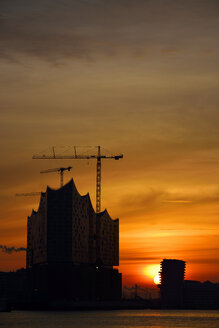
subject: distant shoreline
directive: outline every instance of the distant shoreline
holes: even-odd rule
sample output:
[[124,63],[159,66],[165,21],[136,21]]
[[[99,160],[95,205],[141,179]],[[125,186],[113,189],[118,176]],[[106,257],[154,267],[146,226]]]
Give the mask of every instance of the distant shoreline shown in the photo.
[[183,308],[165,308],[161,306],[160,300],[122,300],[120,301],[93,301],[63,302],[55,302],[51,304],[19,304],[14,306],[14,310],[47,311],[100,311],[123,310],[141,310],[145,309],[152,310],[212,310],[219,310],[219,308],[213,308],[201,307],[197,308],[193,307],[189,308],[181,307]]

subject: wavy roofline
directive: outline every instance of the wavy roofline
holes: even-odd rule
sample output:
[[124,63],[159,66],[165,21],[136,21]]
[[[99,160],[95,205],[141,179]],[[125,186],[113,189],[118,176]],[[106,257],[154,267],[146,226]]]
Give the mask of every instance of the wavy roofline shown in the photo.
[[88,201],[90,206],[91,207],[93,212],[96,216],[100,218],[104,215],[110,220],[114,222],[119,221],[119,219],[118,218],[114,219],[111,217],[107,209],[106,208],[102,211],[98,213],[96,213],[96,212],[93,205],[91,199],[90,194],[89,192],[83,195],[80,194],[77,188],[73,179],[72,177],[68,182],[61,187],[59,188],[52,188],[48,186],[47,185],[46,192],[41,192],[41,195],[38,208],[36,212],[33,208],[32,211],[31,216],[33,215],[37,215],[37,214],[39,211],[45,198],[48,194],[48,192],[60,192],[60,191],[72,186],[73,190],[77,193],[77,195],[83,199]]
[[39,211],[41,206],[43,201],[44,201],[46,194],[46,192],[41,192],[40,199],[39,203],[38,208],[37,210],[32,209],[31,215],[29,216],[36,215]]
[[77,189],[74,181],[72,177],[67,183],[62,186],[58,188],[54,188],[47,186],[46,190],[46,194],[48,191],[56,192],[57,190],[57,192],[64,189],[70,185],[72,184],[75,189],[80,196],[82,195],[78,192],[78,190]]
[[95,215],[96,213],[96,212],[94,208],[91,200],[90,193],[88,192],[87,194],[80,196],[83,198],[88,200],[89,204],[91,207]]
[[94,214],[98,214],[96,213],[91,200],[90,194],[89,192],[84,195],[81,195],[78,190],[72,177],[68,182],[61,187],[59,188],[52,188],[48,186],[47,185],[46,192],[41,192],[41,194],[39,204],[37,211],[36,212],[33,208],[32,211],[31,216],[33,215],[37,215],[37,214],[39,211],[43,201],[48,194],[48,192],[53,192],[51,193],[59,192],[62,190],[66,189],[67,187],[72,186],[74,190],[77,194],[77,195],[85,200],[87,199],[88,202],[92,209],[94,213]]
[[104,215],[106,215],[106,218],[114,222],[119,221],[119,219],[118,218],[114,219],[111,217],[107,209],[105,208],[104,210],[98,213],[96,213],[97,217],[101,217],[100,218]]

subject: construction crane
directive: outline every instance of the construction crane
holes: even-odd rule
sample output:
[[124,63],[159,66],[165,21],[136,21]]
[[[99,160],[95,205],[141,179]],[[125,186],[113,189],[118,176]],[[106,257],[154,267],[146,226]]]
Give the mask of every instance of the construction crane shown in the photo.
[[63,167],[51,169],[41,171],[40,173],[49,173],[56,172],[60,173],[60,184],[62,188],[63,184],[63,179],[64,171],[69,171],[73,168],[70,166],[68,167],[63,168],[65,167]]
[[52,147],[52,155],[44,155],[46,154],[40,155],[35,155],[31,158],[36,159],[66,159],[64,160],[73,159],[95,159],[97,160],[97,164],[96,187],[96,211],[98,214],[101,210],[101,159],[113,159],[118,160],[124,156],[122,154],[116,155],[105,155],[101,154],[101,147],[97,145],[97,154],[87,155],[81,155],[77,154],[77,148],[78,147],[74,146],[74,154],[72,155],[58,155],[55,153],[55,149],[56,148]]

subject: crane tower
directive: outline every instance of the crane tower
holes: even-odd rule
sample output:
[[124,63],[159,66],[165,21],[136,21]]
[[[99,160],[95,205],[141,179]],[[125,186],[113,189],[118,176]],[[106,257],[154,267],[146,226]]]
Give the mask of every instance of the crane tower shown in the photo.
[[44,154],[40,155],[33,155],[32,159],[62,159],[66,160],[73,159],[95,159],[97,160],[96,173],[96,211],[98,214],[101,210],[101,160],[104,159],[113,159],[118,160],[124,156],[122,154],[114,155],[107,155],[101,154],[101,147],[97,146],[97,154],[83,155],[77,153],[77,148],[78,147],[74,146],[74,154],[70,155],[63,155],[57,154],[55,153],[55,149],[56,148],[52,147],[52,151],[53,151],[52,155],[48,155]]

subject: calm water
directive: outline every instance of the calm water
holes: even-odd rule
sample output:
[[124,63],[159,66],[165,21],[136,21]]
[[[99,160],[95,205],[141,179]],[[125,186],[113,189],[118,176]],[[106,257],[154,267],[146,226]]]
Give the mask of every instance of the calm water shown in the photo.
[[100,327],[105,328],[109,327],[116,328],[131,328],[136,327],[161,328],[166,327],[201,328],[219,328],[219,311],[192,311],[188,310],[184,311],[154,310],[121,310],[121,311],[79,312],[42,312],[20,311],[13,311],[10,313],[0,313],[0,327],[9,328],[75,328],[73,327],[84,328]]

